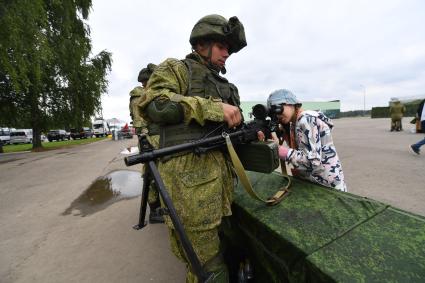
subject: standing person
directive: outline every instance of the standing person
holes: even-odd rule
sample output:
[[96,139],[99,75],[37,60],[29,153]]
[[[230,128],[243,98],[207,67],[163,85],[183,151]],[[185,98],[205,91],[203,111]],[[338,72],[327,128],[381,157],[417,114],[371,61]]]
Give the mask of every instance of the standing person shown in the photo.
[[[243,121],[239,107],[240,101],[237,88],[220,75],[226,73],[225,64],[230,55],[237,52],[246,46],[244,27],[237,17],[232,17],[228,20],[219,15],[209,15],[200,19],[194,26],[190,35],[190,41],[193,51],[182,60],[168,59],[158,66],[148,82],[146,99],[140,105],[148,120],[160,124],[160,146],[165,147],[199,139],[210,134],[225,124],[232,129]],[[158,169],[196,253],[206,271],[214,274],[215,282],[228,282],[228,272],[223,260],[218,233],[218,229],[223,217],[231,215],[231,205],[235,179],[231,162],[219,148],[200,155],[187,152],[159,162]],[[169,227],[171,245],[173,253],[187,264],[187,282],[196,282],[197,280],[186,259],[169,217],[165,219]]]
[[398,98],[393,98],[390,106],[391,126],[391,131],[401,131],[402,129],[402,119],[406,109],[405,107]]
[[[138,80],[142,85],[142,87],[140,86],[135,87],[130,93],[130,101],[129,105],[130,113],[133,123],[133,127],[135,128],[137,134],[143,134],[147,135],[148,140],[155,148],[159,148],[159,131],[158,127],[153,123],[149,123],[143,119],[139,109],[138,105],[144,98],[145,100],[146,93],[145,89],[148,81],[156,66],[155,64],[150,63],[140,71],[138,76]],[[151,183],[151,188],[149,191],[148,202],[150,210],[149,217],[149,223],[164,223],[163,216],[159,213],[160,203],[159,194],[157,189],[155,185]]]
[[[420,118],[421,124],[421,128],[423,133],[425,133],[425,113],[424,108],[425,98],[420,104],[417,111],[417,116],[419,120]],[[409,147],[411,151],[418,155],[420,154],[420,147],[424,145],[425,143],[425,138],[422,139],[415,144],[410,145],[410,147]]]
[[142,69],[139,73],[138,77],[138,81],[143,85],[141,86],[137,86],[130,92],[130,96],[129,107],[131,117],[133,122],[133,126],[136,130],[136,134],[147,133],[148,129],[146,121],[142,117],[139,112],[138,105],[143,98],[144,100],[145,94],[145,89],[148,81],[156,66],[156,65],[151,63],[147,65],[147,67]]
[[[280,158],[293,165],[293,175],[301,177],[322,185],[343,191],[347,191],[347,189],[341,164],[332,138],[331,131],[333,124],[330,119],[320,112],[312,111],[306,111],[301,108],[302,104],[291,91],[283,89],[272,92],[267,101],[269,109],[274,107],[283,109],[281,113],[277,115],[278,120],[281,125],[284,132],[285,141],[289,146],[289,148],[283,145],[279,145],[279,154]],[[259,137],[260,141],[264,139],[264,134],[260,132]]]

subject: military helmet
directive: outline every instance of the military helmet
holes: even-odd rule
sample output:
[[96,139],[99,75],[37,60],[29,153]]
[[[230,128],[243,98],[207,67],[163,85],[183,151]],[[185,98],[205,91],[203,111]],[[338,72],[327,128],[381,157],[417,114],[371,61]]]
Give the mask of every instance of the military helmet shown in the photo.
[[270,94],[267,100],[267,105],[270,110],[272,106],[283,105],[281,104],[296,105],[301,105],[302,104],[291,91],[284,89],[280,89],[275,91]]
[[193,47],[201,40],[213,40],[222,41],[226,42],[229,46],[229,54],[237,52],[246,46],[247,44],[245,36],[244,28],[242,24],[236,16],[232,17],[228,20],[221,16],[213,14],[214,15],[208,15],[200,19],[194,26],[190,35],[190,42]]
[[150,77],[156,68],[157,66],[155,64],[149,63],[146,68],[143,68],[139,73],[138,78],[138,82],[148,81]]

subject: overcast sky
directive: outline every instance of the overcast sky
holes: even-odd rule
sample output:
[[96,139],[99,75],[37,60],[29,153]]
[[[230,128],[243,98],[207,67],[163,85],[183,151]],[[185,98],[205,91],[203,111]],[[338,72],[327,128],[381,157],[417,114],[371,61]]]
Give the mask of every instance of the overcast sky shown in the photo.
[[136,86],[138,72],[150,62],[159,63],[170,57],[181,59],[190,52],[189,35],[194,24],[202,17],[209,14],[219,14],[227,18],[237,16],[245,27],[248,46],[229,58],[226,65],[227,71],[226,78],[237,86],[243,101],[265,101],[273,90],[284,88],[292,90],[301,101],[323,101],[340,99],[342,111],[363,109],[365,96],[366,109],[376,106],[386,106],[391,97],[407,97],[425,94],[425,1],[395,0],[370,1],[358,0],[340,0],[246,1],[178,1],[94,0],[89,20],[94,55],[105,49],[112,53],[113,62],[108,93],[103,96],[103,112],[105,119],[114,117],[129,121],[128,103],[130,90]]

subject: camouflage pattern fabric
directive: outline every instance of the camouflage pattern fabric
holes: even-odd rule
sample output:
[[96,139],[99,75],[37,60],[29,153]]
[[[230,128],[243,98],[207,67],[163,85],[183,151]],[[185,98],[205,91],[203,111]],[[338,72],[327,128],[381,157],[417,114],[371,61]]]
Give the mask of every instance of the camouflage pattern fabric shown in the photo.
[[[159,193],[155,183],[153,181],[150,186],[148,197],[148,203],[150,204],[154,204],[158,202],[159,200]],[[160,148],[159,147],[159,135],[156,135],[150,136],[148,134],[147,138],[148,142],[156,149]]]
[[[145,95],[145,91],[143,87],[137,86],[130,93],[130,103],[129,107],[130,111],[130,115],[133,121],[133,126],[136,130],[136,134],[148,133],[147,126],[148,125],[147,121],[142,118],[141,111],[138,105],[140,101],[144,99]],[[159,193],[154,183],[151,183],[148,198],[148,203],[151,204],[157,203],[159,200]],[[148,134],[147,138],[150,143],[155,147],[153,148],[159,148],[159,135],[149,136]],[[142,169],[142,173],[145,171]]]
[[[234,183],[232,168],[222,152],[217,150],[198,156],[191,153],[173,158],[165,162],[159,162],[158,167],[159,171],[185,229],[202,264],[217,256],[219,252],[220,243],[217,230],[223,216],[231,215],[231,206]],[[170,100],[180,103],[184,110],[184,122],[188,124],[193,121],[205,126],[206,121],[223,122],[223,111],[221,105],[217,99],[192,96],[186,96],[189,80],[188,70],[182,61],[174,59],[168,59],[159,65],[148,81],[146,96],[139,105],[142,112],[153,99]],[[176,237],[170,218],[166,216],[165,220],[170,230],[171,247],[175,255],[187,263],[181,251],[182,249]],[[196,282],[196,278],[188,268],[187,282]],[[144,116],[148,121],[150,117]]]
[[390,107],[391,127],[391,131],[396,130],[398,131],[402,130],[402,120],[405,110],[406,112],[406,107],[399,101],[394,101]]
[[136,128],[136,131],[145,132],[146,134],[147,130],[147,124],[145,120],[143,119],[138,106],[138,105],[142,99],[143,100],[145,95],[145,91],[143,87],[137,86],[130,93],[130,103],[129,105],[130,115],[133,121],[133,127]]
[[295,126],[295,138],[298,149],[289,149],[286,160],[294,166],[294,175],[298,176],[328,187],[335,188],[342,191],[347,191],[347,187],[345,182],[341,163],[336,150],[331,133],[333,126],[332,121],[321,112],[311,111],[303,111],[297,120]]
[[145,120],[149,120],[143,110],[153,99],[178,101],[183,106],[184,112],[184,122],[188,125],[192,120],[201,125],[205,125],[205,121],[222,122],[224,118],[223,111],[220,103],[218,103],[217,99],[185,96],[188,88],[188,72],[186,67],[182,61],[171,58],[160,64],[150,78],[147,86],[146,97],[140,101],[139,105],[142,111],[141,115]]
[[[236,189],[230,225],[224,230],[226,238],[231,244],[229,266],[239,266],[233,260],[240,254],[248,256],[252,263],[254,271],[254,282],[425,282],[425,218],[395,209],[383,203],[331,189],[293,177],[290,195],[276,206],[269,207],[250,198],[239,185]],[[266,196],[286,183],[279,173],[267,174],[247,172],[256,191]]]
[[391,119],[398,120],[400,120],[403,116],[404,112],[406,111],[406,107],[399,101],[395,101],[390,107],[390,113]]

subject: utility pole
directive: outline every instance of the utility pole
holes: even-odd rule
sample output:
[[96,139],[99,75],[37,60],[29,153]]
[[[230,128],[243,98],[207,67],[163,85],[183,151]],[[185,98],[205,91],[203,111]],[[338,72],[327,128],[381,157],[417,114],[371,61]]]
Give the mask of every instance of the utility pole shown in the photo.
[[363,105],[364,103],[363,108],[363,116],[366,116],[366,105],[365,101],[366,97],[366,87],[364,85],[360,85],[363,89]]

